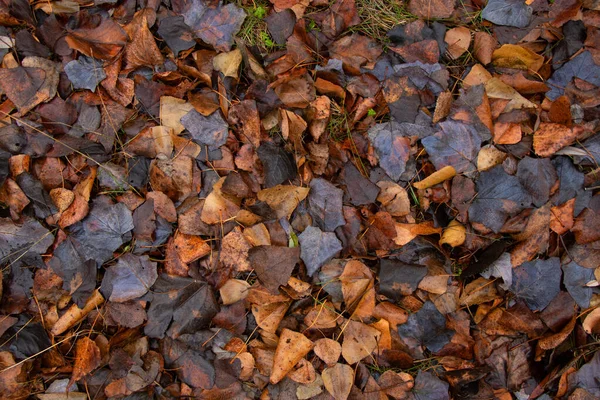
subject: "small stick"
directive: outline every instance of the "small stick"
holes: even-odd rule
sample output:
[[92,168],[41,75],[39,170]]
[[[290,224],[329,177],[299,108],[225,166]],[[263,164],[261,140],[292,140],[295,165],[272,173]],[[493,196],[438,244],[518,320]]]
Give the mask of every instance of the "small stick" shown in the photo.
[[102,304],[105,300],[98,290],[95,290],[86,303],[83,309],[80,309],[75,303],[68,309],[66,313],[61,316],[51,329],[50,333],[54,336],[60,335],[69,329],[81,320],[88,314],[97,307]]

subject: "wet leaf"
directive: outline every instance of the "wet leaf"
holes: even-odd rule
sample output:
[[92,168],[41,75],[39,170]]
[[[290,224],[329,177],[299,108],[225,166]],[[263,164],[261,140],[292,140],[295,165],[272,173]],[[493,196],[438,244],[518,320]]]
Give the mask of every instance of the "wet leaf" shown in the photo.
[[594,270],[592,269],[582,267],[574,261],[562,265],[562,268],[564,276],[563,282],[568,292],[581,308],[587,308],[590,304],[590,300],[592,296],[593,288],[587,286],[587,283],[594,279]]
[[575,78],[581,79],[590,83],[596,86],[600,86],[600,67],[593,61],[592,54],[588,51],[584,51],[566,63],[560,68],[555,71],[551,78],[547,82],[551,89],[546,95],[550,100],[554,100],[563,95],[565,89],[571,81]]

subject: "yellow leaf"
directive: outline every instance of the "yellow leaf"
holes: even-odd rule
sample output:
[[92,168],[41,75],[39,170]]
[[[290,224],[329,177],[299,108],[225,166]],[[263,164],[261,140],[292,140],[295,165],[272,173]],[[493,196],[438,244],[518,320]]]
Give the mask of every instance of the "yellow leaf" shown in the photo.
[[461,245],[465,242],[466,238],[466,229],[461,223],[456,220],[452,220],[449,224],[444,230],[439,243],[440,245],[447,244],[453,247],[456,247]]
[[495,67],[504,68],[511,68],[525,70],[529,70],[536,72],[544,65],[544,57],[522,46],[510,44],[505,44],[493,52],[492,58],[492,62]]

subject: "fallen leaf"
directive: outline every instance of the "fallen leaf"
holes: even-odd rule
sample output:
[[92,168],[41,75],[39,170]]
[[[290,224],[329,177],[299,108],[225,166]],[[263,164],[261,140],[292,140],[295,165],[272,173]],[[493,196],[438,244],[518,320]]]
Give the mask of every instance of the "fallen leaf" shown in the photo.
[[536,154],[542,157],[547,157],[552,155],[562,148],[572,143],[575,139],[577,135],[576,131],[563,125],[552,123],[541,123],[533,135],[533,147]]
[[345,224],[345,220],[342,211],[342,203],[343,191],[324,179],[320,178],[315,178],[310,183],[310,191],[308,197],[308,210],[316,225],[322,230],[332,232],[338,227]]
[[492,62],[495,67],[502,68],[508,68],[521,69],[536,72],[544,65],[544,57],[537,54],[525,47],[519,45],[505,44],[493,52],[492,58]]
[[298,240],[300,244],[301,252],[300,256],[306,266],[308,274],[311,276],[327,262],[333,258],[342,248],[341,244],[335,234],[330,232],[324,232],[317,227],[310,226],[303,231],[302,234],[298,235]]
[[[542,311],[560,291],[560,282],[561,278],[560,269],[560,262],[558,258],[554,257],[547,260],[539,260],[525,263],[513,269],[513,274],[511,290],[517,296],[523,299],[528,306],[533,311]],[[544,286],[539,283],[544,281]]]
[[246,13],[243,9],[232,3],[224,5],[220,3],[211,7],[203,2],[195,1],[184,14],[184,21],[192,30],[196,37],[209,44],[219,51],[229,51],[234,41],[234,36],[240,29],[246,17]]
[[118,259],[117,264],[107,268],[102,281],[102,293],[109,301],[122,303],[142,296],[147,293],[154,283],[158,276],[155,262],[150,262],[148,256],[138,257],[128,253]]
[[469,29],[465,27],[461,26],[459,27],[453,28],[447,31],[444,40],[448,46],[447,47],[447,52],[451,59],[456,59],[463,55],[469,48],[471,41],[471,33]]
[[453,219],[449,224],[444,230],[441,236],[439,243],[440,245],[444,244],[448,244],[452,247],[456,247],[461,245],[465,242],[466,238],[466,228],[459,222]]
[[399,185],[390,181],[381,181],[376,184],[380,189],[377,199],[382,205],[385,211],[386,211],[393,216],[405,216],[409,214],[411,206],[407,191]]
[[76,29],[68,33],[66,37],[66,41],[70,48],[76,50],[89,57],[96,58],[103,60],[109,60],[115,58],[126,44],[127,36],[124,30],[115,22],[111,19],[103,19],[97,27]]
[[600,332],[600,308],[595,308],[588,314],[586,316],[583,322],[583,327],[586,333],[591,334]]
[[309,193],[309,188],[287,185],[276,185],[276,186],[266,189],[261,190],[257,195],[258,199],[268,204],[276,213],[278,218],[289,218],[300,202],[304,200]]
[[298,247],[260,246],[251,248],[248,252],[248,255],[250,264],[265,287],[274,293],[277,293],[279,286],[284,285],[288,282],[294,268],[299,261],[300,252]]
[[274,358],[274,362],[270,379],[271,384],[275,384],[282,380],[302,358],[312,350],[314,346],[313,342],[300,333],[292,331],[288,329],[283,329],[280,335]]
[[520,28],[524,28],[528,26],[531,20],[532,14],[532,8],[527,3],[522,0],[489,0],[481,15],[482,18],[495,24]]
[[323,338],[315,341],[314,353],[329,367],[334,366],[338,361],[342,351],[342,347],[337,341],[327,338]]
[[78,381],[100,366],[101,361],[100,350],[94,341],[88,337],[84,337],[76,341],[75,348],[75,359],[71,379],[69,380],[68,387],[72,386],[72,384]]
[[95,91],[98,84],[106,78],[106,73],[105,73],[101,63],[94,59],[85,56],[81,56],[76,60],[70,61],[64,68],[64,70],[75,89],[87,89],[91,91]]
[[506,174],[501,166],[497,166],[489,170],[482,172],[479,178],[476,182],[477,194],[469,209],[469,217],[471,221],[481,223],[490,229],[495,232],[499,232],[508,217],[515,214],[531,204],[531,197],[521,185],[517,177]]
[[451,120],[447,120],[439,124],[441,130],[435,134],[422,139],[422,143],[436,168],[440,171],[443,167],[452,166],[459,173],[472,171],[476,169],[475,161],[481,146],[481,139],[478,133],[472,126]]
[[350,394],[353,385],[354,377],[354,371],[350,365],[338,363],[335,366],[326,368],[322,371],[322,376],[325,387],[331,396],[336,400],[346,400]]

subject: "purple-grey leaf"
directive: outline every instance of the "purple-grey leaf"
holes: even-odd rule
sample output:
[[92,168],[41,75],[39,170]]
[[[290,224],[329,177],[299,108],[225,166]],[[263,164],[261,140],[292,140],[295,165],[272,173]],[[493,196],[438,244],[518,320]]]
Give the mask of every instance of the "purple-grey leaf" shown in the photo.
[[433,135],[422,139],[422,143],[430,157],[431,161],[438,170],[446,166],[453,166],[458,173],[469,172],[476,170],[476,161],[481,145],[481,137],[473,126],[461,122],[450,120],[439,123],[441,130]]
[[558,178],[556,171],[549,158],[537,159],[525,157],[518,164],[517,176],[522,186],[531,196],[533,204],[537,207],[540,207],[548,201],[551,189],[555,184]]
[[312,217],[314,222],[321,230],[331,232],[335,230],[336,228],[345,224],[345,220],[342,211],[343,191],[337,188],[332,184],[326,180],[321,178],[315,178],[310,183],[310,190],[308,198],[309,213]]
[[97,200],[92,207],[91,211],[85,219],[72,227],[72,234],[83,246],[84,255],[86,259],[93,259],[101,265],[112,257],[114,251],[118,249],[123,244],[131,240],[132,236],[131,232],[134,227],[132,214],[125,204],[121,203],[115,204],[104,204]]
[[482,172],[476,183],[477,193],[476,197],[469,209],[469,219],[473,222],[481,223],[495,232],[499,232],[508,217],[521,211],[531,204],[531,197],[522,187],[517,177],[507,174],[501,166],[497,166],[489,170]]
[[529,308],[533,311],[542,311],[560,291],[561,274],[560,265],[560,261],[557,257],[553,257],[546,260],[538,259],[534,261],[524,263],[513,270],[511,291],[518,297],[523,299]]
[[595,279],[594,274],[594,269],[581,267],[580,265],[573,261],[572,261],[562,266],[564,277],[563,283],[571,296],[581,308],[585,308],[589,307],[593,291],[593,288],[586,286],[586,284]]
[[311,276],[317,271],[326,263],[332,259],[342,248],[341,243],[334,233],[328,232],[323,232],[320,228],[309,226],[298,237],[301,251],[300,256],[304,262],[309,276]]
[[449,400],[450,398],[448,390],[450,385],[440,379],[431,372],[420,369],[415,380],[415,384],[412,392],[417,400]]
[[560,68],[555,71],[552,76],[546,83],[552,88],[546,95],[550,100],[554,100],[563,94],[564,90],[571,81],[576,78],[586,81],[596,86],[600,86],[600,67],[595,63],[590,51],[585,51],[566,63]]
[[191,134],[194,141],[200,144],[207,145],[212,148],[215,149],[225,144],[228,136],[228,123],[222,118],[221,114],[217,111],[206,117],[199,113],[195,110],[191,110],[185,115],[180,120],[183,125]]
[[432,352],[436,352],[442,349],[450,340],[453,335],[452,331],[446,328],[446,317],[438,311],[432,302],[426,301],[419,311],[413,314],[409,315],[407,322],[398,327],[398,332],[401,338],[410,346],[413,344],[424,346]]
[[497,25],[510,26],[520,28],[524,28],[528,26],[531,20],[532,14],[532,8],[526,4],[523,0],[489,0],[480,17]]
[[130,253],[127,253],[120,257],[116,265],[107,268],[106,272],[102,281],[102,292],[110,301],[122,303],[142,296],[147,293],[158,277],[156,262],[150,262],[148,256],[136,256]]
[[106,75],[101,62],[89,57],[81,55],[77,60],[70,61],[64,68],[64,70],[75,89],[87,89],[94,92],[99,83],[106,78]]

